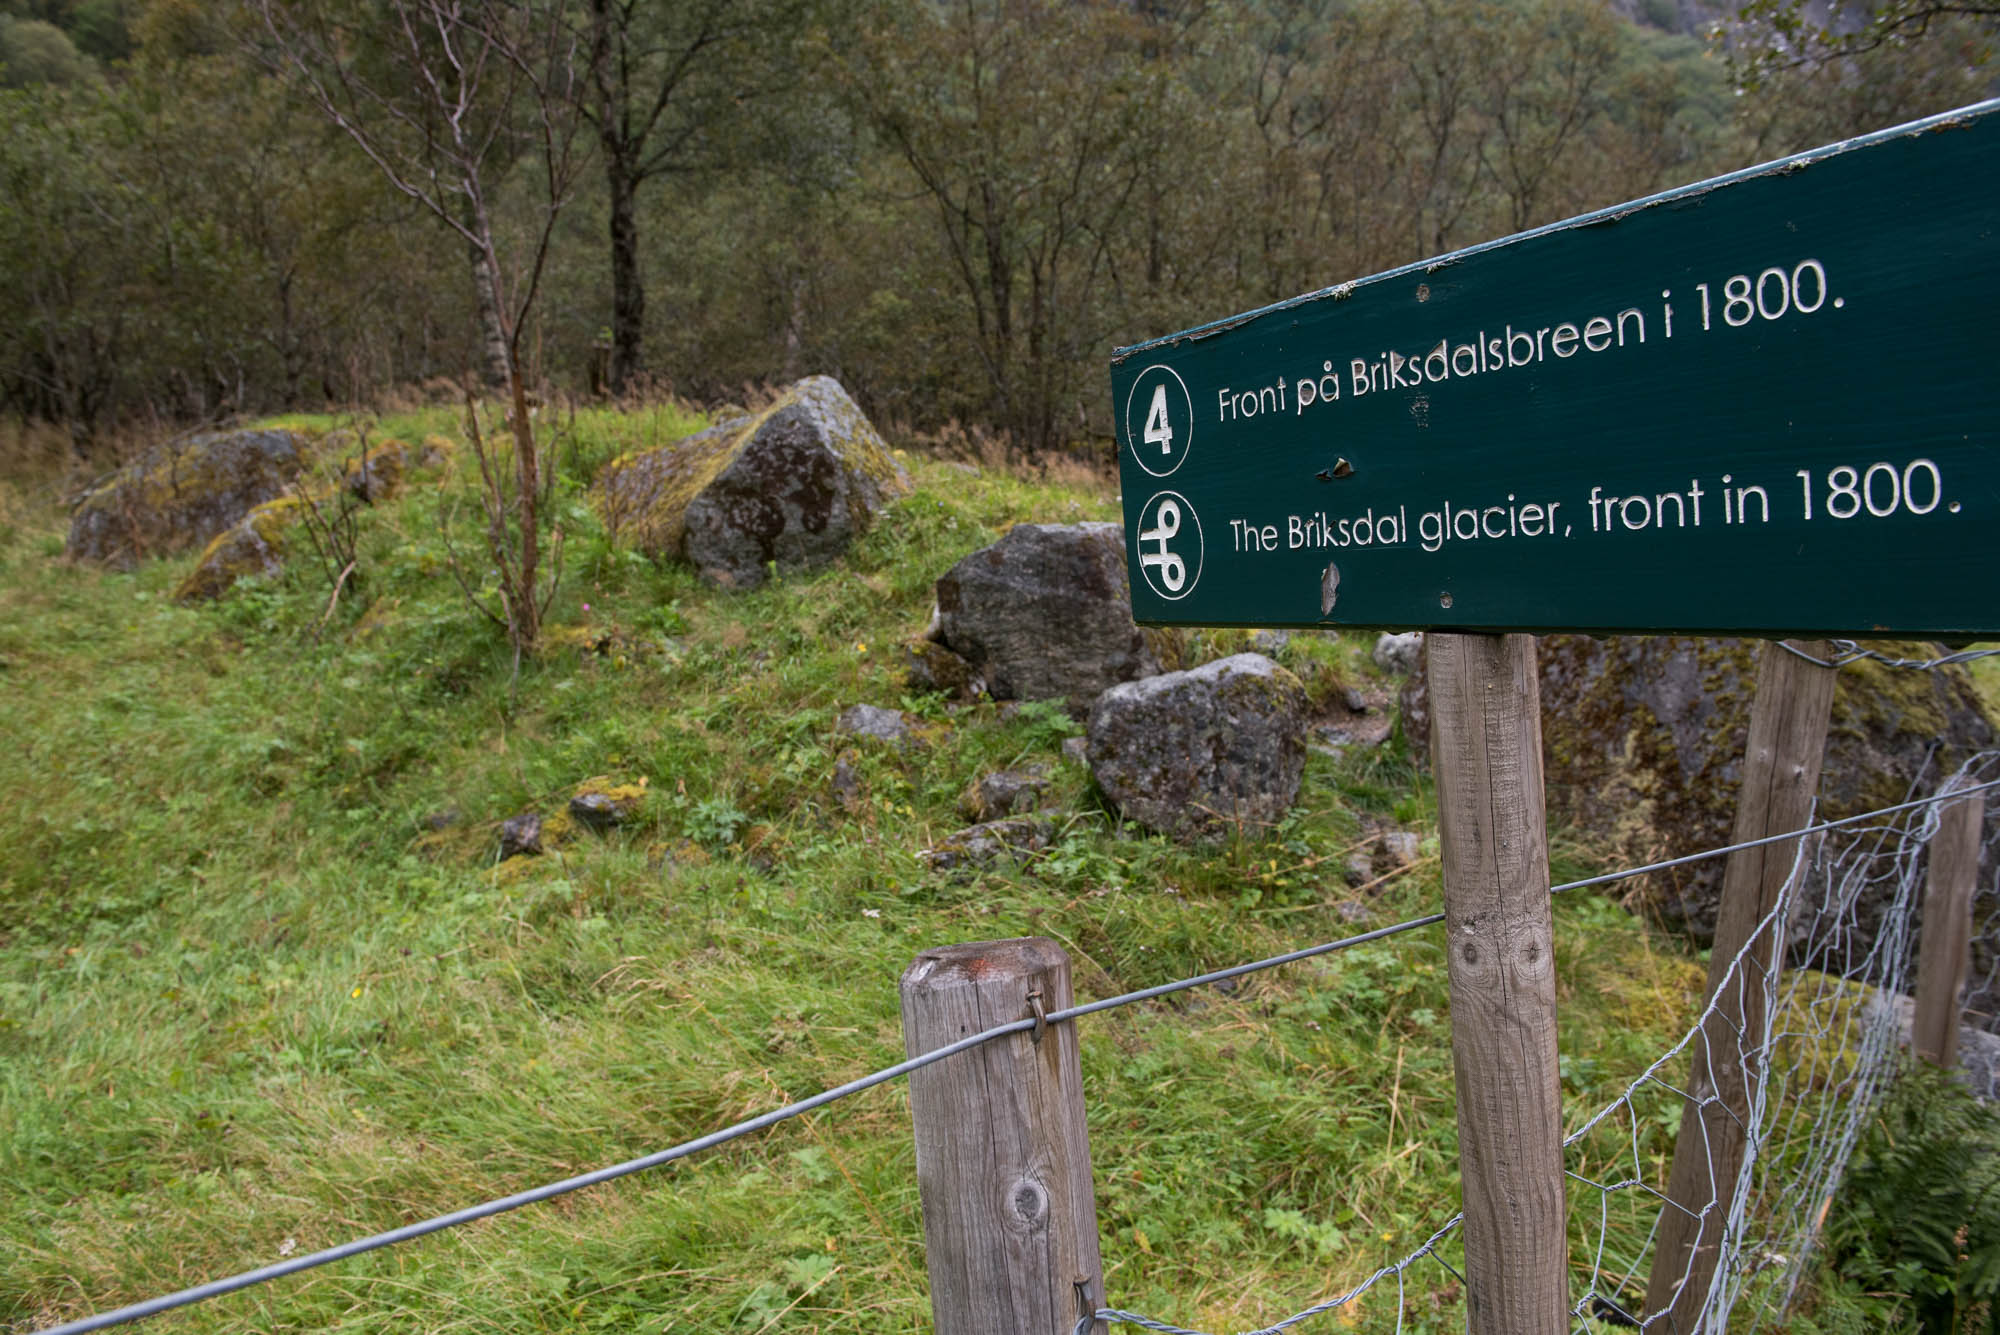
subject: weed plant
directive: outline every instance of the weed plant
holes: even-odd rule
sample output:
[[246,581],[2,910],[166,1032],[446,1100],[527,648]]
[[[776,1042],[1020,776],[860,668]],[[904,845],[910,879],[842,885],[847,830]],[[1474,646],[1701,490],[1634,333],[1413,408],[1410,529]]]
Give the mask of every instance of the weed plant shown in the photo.
[[[115,575],[59,559],[64,518],[50,487],[0,483],[0,1112],[0,1328],[17,1332],[238,1271],[664,1147],[899,1059],[896,977],[918,950],[942,943],[1042,933],[1070,951],[1083,998],[1146,986],[1434,910],[1435,860],[1361,893],[1345,884],[1342,854],[1382,821],[1433,833],[1432,798],[1401,743],[1311,758],[1299,807],[1276,828],[1189,850],[1118,823],[1060,747],[1078,726],[1056,707],[953,706],[905,686],[896,647],[926,624],[936,575],[1016,522],[1115,518],[1111,486],[1090,474],[1038,480],[913,454],[914,490],[834,569],[730,595],[610,542],[586,502],[588,478],[608,459],[700,426],[685,413],[578,413],[575,454],[557,501],[569,564],[544,646],[510,691],[510,648],[447,576],[435,488],[418,487],[362,516],[359,589],[316,637],[327,595],[305,564],[204,607],[169,601],[186,557]],[[1082,1023],[1082,1056],[1109,1293],[1116,1303],[1214,1330],[1258,1325],[1346,1286],[1413,1247],[1459,1208],[1446,978],[1435,928]],[[906,1095],[889,1085],[695,1160],[159,1318],[165,1331],[928,1331],[929,1312]],[[1572,1124],[1613,1097],[1694,1015],[1701,967],[1602,897],[1557,903],[1565,1103]],[[982,772],[1027,760],[1052,767],[1058,836],[1039,859],[957,877],[929,871],[917,854],[963,824],[957,798]],[[552,814],[589,777],[644,787],[635,819],[532,858],[498,862],[498,825],[528,807]],[[861,793],[850,808],[831,789],[837,713],[858,701],[904,707],[937,726],[914,752],[858,748]],[[1361,639],[1297,635],[1279,653],[1319,697],[1373,676]],[[1465,1297],[1439,1266],[1413,1272],[1404,1329],[1461,1330]],[[454,433],[448,407],[383,416],[376,438]],[[1398,1320],[1392,1284],[1328,1327],[1388,1331]],[[1589,849],[1558,841],[1558,877],[1596,868]],[[1193,637],[1193,657],[1241,648],[1241,632]],[[1673,1129],[1659,1126],[1645,1146],[1663,1164]]]

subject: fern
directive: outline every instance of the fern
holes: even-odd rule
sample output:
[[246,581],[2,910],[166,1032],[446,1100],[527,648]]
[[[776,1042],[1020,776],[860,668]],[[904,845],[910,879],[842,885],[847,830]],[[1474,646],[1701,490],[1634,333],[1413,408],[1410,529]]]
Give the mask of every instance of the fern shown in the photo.
[[1863,1140],[1847,1176],[1829,1232],[1831,1253],[1847,1276],[1873,1289],[1895,1292],[1906,1305],[1910,1329],[1942,1335],[2000,1335],[2000,1109],[1977,1101],[1953,1075],[1918,1064],[1902,1072]]

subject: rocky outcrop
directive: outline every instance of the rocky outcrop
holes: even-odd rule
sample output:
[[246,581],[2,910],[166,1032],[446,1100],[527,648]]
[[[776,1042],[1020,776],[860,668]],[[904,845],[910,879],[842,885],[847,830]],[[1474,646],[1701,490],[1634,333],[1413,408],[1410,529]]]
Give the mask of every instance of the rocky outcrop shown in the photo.
[[280,497],[309,461],[308,442],[302,434],[287,430],[254,430],[203,434],[157,446],[91,488],[73,510],[66,546],[68,556],[128,570],[142,558],[182,551],[206,543],[245,517],[255,507]]
[[785,573],[821,568],[835,560],[873,524],[884,503],[909,491],[908,477],[878,433],[836,380],[820,375],[797,382],[770,408],[752,416],[738,417],[657,449],[619,459],[602,470],[593,500],[616,540],[652,554],[687,559],[709,581],[735,589],[762,585],[772,568]]
[[401,491],[407,474],[419,460],[413,459],[410,447],[402,441],[391,438],[378,444],[357,449],[342,465],[340,485],[358,500],[368,504],[374,504],[391,498]]
[[1158,673],[1160,666],[1132,617],[1122,530],[1112,522],[1060,525],[1020,524],[992,545],[966,556],[936,582],[937,612],[929,638],[965,662],[965,678],[981,680],[995,700],[1067,700],[1080,709],[1109,686]]
[[1239,654],[1192,669],[1113,686],[1100,696],[1091,710],[1087,738],[1089,762],[1098,786],[1126,818],[1179,839],[1219,838],[1231,833],[1256,831],[1276,823],[1296,798],[1305,763],[1306,692],[1296,676],[1259,654]]
[[177,602],[188,603],[217,599],[228,593],[239,579],[252,576],[274,577],[282,573],[288,532],[297,521],[300,503],[295,497],[287,496],[259,505],[212,540],[197,559],[194,567],[176,588],[173,597]]
[[[1620,862],[1660,860],[1726,844],[1732,825],[1761,645],[1754,641],[1661,636],[1602,639],[1551,635],[1538,642],[1548,809],[1552,822],[1571,824]],[[1923,672],[1858,661],[1840,670],[1819,794],[1821,819],[1854,815],[1929,791],[1963,759],[1994,744],[1996,734],[1966,673],[1955,667]],[[1666,923],[1705,943],[1713,936],[1723,863],[1717,859],[1653,875],[1644,888],[1644,899]],[[1427,700],[1421,672],[1405,690],[1403,724],[1415,756],[1428,758]],[[1931,645],[1893,643],[1877,646],[1897,657],[1928,657]],[[1995,905],[1988,889],[1978,909],[1982,920]],[[1865,922],[1870,906],[1857,906]]]

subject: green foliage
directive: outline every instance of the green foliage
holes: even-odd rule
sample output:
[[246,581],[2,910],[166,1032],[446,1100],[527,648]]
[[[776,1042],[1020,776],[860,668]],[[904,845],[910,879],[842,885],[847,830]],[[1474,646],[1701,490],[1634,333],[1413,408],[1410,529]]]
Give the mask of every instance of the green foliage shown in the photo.
[[[1780,68],[1735,97],[1756,27],[1724,58],[1654,5],[1645,27],[1592,0],[1261,0],[1185,8],[1071,3],[896,5],[857,0],[736,0],[693,8],[598,5],[561,52],[575,104],[547,105],[557,129],[589,120],[600,157],[559,196],[566,212],[540,264],[503,263],[505,299],[545,294],[523,357],[558,390],[672,388],[712,402],[756,400],[761,382],[832,370],[876,417],[980,441],[980,450],[1091,453],[1111,436],[1104,349],[1948,104],[1984,90],[1990,18],[1944,18],[1833,62]],[[16,0],[0,23],[0,81],[16,83],[1,160],[0,268],[0,408],[68,426],[78,453],[105,452],[117,426],[406,395],[430,403],[489,360],[461,238],[431,226],[272,67],[245,18],[174,0]],[[539,233],[554,200],[523,116],[495,116],[491,88],[468,105],[499,138],[478,156],[481,200],[500,248]],[[392,24],[365,19],[343,29],[344,71],[394,101]],[[348,9],[280,4],[306,24]],[[376,146],[393,157],[412,147],[391,133]],[[596,463],[604,436],[579,441]]]
[[1956,1076],[1915,1062],[1901,1074],[1858,1147],[1829,1220],[1829,1246],[1845,1276],[1865,1288],[1898,1294],[1898,1327],[1943,1335],[2000,1330],[2000,1108],[1975,1100]]
[[50,23],[34,19],[18,19],[0,13],[0,88],[17,88],[42,84],[65,85],[86,82],[96,74],[95,68],[61,29]]

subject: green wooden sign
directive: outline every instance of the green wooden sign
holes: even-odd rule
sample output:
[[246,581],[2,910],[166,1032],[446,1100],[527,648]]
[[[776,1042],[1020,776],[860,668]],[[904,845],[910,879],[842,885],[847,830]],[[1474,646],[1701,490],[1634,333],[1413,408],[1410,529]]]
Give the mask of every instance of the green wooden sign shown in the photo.
[[1117,352],[1111,368],[1134,612],[1146,624],[1986,637],[2000,632],[2000,99],[1402,268]]

